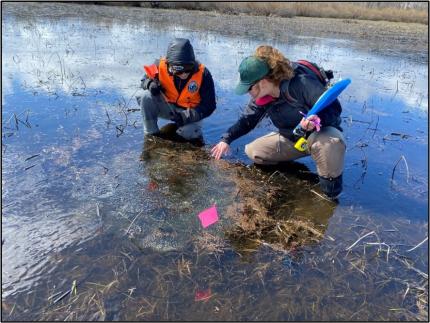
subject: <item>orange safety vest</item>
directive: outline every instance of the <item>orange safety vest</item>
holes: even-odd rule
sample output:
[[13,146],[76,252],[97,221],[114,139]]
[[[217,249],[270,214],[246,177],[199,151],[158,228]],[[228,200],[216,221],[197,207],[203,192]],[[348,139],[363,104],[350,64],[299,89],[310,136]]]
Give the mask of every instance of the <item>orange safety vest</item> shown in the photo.
[[165,58],[161,58],[159,65],[159,73],[158,77],[164,93],[167,102],[176,104],[178,106],[186,109],[191,108],[195,108],[201,101],[200,93],[200,89],[203,77],[204,65],[202,64],[199,65],[199,70],[194,74],[192,76],[183,89],[179,94],[175,86],[173,76],[168,73],[168,69],[167,64]]

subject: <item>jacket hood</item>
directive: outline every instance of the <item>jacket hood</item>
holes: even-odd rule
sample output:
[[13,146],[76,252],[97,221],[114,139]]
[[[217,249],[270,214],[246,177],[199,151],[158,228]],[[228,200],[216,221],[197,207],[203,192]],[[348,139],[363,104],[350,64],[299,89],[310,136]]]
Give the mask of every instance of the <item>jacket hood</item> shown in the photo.
[[168,47],[167,52],[166,59],[169,64],[178,64],[182,65],[189,64],[195,64],[195,57],[193,47],[188,39],[180,38],[174,38],[170,43]]

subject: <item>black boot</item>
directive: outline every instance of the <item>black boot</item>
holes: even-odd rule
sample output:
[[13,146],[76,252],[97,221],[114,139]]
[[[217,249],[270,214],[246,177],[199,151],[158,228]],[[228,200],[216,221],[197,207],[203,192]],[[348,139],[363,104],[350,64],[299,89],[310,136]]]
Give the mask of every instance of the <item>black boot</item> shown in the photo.
[[324,194],[328,197],[333,200],[337,198],[340,194],[342,190],[343,186],[342,181],[342,173],[341,175],[335,178],[327,178],[320,176],[319,177],[319,184]]

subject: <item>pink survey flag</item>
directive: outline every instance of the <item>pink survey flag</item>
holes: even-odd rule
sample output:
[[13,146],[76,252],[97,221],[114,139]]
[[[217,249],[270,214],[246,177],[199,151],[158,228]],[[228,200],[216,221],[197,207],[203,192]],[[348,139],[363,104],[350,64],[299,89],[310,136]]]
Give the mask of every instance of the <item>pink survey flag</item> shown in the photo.
[[215,203],[213,206],[201,212],[198,216],[203,227],[204,228],[205,228],[217,222],[219,218],[218,217],[217,209],[216,208]]
[[210,287],[209,289],[205,290],[197,290],[195,293],[195,301],[207,301],[212,295]]

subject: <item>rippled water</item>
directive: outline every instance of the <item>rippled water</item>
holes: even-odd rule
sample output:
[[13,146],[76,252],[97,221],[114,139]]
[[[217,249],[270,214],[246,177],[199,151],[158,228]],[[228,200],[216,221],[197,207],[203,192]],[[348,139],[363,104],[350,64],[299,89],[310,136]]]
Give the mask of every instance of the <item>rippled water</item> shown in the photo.
[[[180,18],[161,11],[50,4],[40,6],[4,4],[2,42],[2,319],[141,320],[347,320],[428,319],[428,275],[428,242],[410,252],[406,252],[428,236],[428,59],[414,59],[406,50],[393,53],[379,44],[363,45],[350,40],[295,35],[266,37],[275,26],[261,26],[263,34],[250,35],[209,32],[210,28],[189,28],[181,25]],[[168,43],[174,37],[187,37],[193,43],[197,57],[209,68],[215,80],[218,108],[212,116],[204,121],[204,135],[207,146],[215,144],[224,130],[234,122],[248,99],[233,94],[238,63],[261,43],[271,43],[293,60],[304,58],[334,69],[336,77],[350,77],[354,82],[342,97],[345,134],[348,146],[344,175],[345,187],[339,205],[328,207],[305,188],[294,174],[287,174],[290,206],[283,211],[305,216],[324,228],[325,238],[318,243],[302,247],[294,255],[263,246],[249,251],[243,242],[227,239],[231,219],[222,218],[238,193],[228,171],[203,154],[196,163],[185,147],[161,147],[149,159],[143,157],[148,144],[143,141],[141,117],[134,95],[138,94],[143,65],[164,54]],[[233,143],[229,161],[249,163],[243,151],[246,143],[272,130],[272,125],[266,120],[257,129]],[[195,214],[214,203],[218,205],[221,221],[206,232],[201,229]],[[75,280],[78,284],[77,295],[54,302]],[[201,249],[202,240],[211,238],[223,251]],[[376,232],[346,251],[356,240],[371,231]],[[303,159],[302,163],[314,173],[315,167],[310,159]],[[199,302],[197,295],[210,295],[208,300]],[[237,18],[217,18],[217,24]]]

